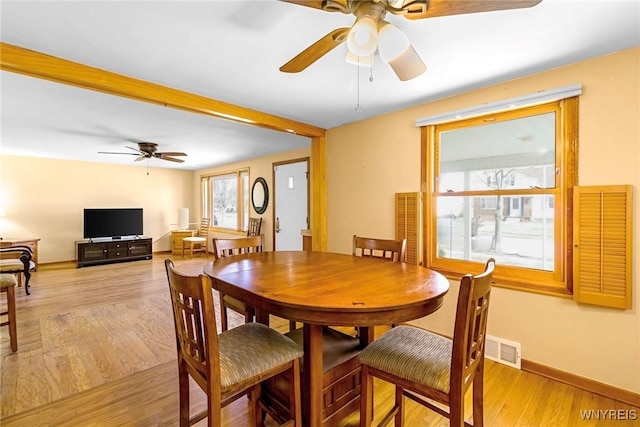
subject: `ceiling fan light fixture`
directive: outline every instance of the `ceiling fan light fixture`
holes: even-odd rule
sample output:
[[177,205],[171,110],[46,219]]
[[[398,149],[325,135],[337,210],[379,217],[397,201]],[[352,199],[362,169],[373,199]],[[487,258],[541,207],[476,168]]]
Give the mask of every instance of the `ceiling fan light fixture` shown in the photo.
[[405,34],[397,27],[387,22],[382,21],[378,34],[378,49],[380,56],[383,61],[388,63],[402,55],[411,45],[409,40]]
[[373,63],[373,55],[361,56],[360,57],[356,55],[351,51],[347,50],[346,62],[350,64],[365,67],[372,67]]
[[418,77],[426,71],[426,66],[423,62],[413,47],[410,44],[405,51],[397,57],[388,62],[389,64],[400,80],[405,81]]
[[377,48],[377,24],[370,18],[365,16],[358,19],[349,32],[347,39],[347,44],[348,50],[357,56],[362,57],[372,55]]

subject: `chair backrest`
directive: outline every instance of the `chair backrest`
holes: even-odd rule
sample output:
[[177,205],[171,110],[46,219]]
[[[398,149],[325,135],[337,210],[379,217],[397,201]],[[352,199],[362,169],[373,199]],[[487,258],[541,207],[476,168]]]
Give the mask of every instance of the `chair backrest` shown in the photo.
[[254,218],[250,217],[249,219],[247,231],[247,235],[248,237],[253,236],[259,236],[261,233],[261,228],[262,218]]
[[223,239],[225,238],[213,238],[213,244],[214,252],[216,258],[228,257],[245,253],[262,252],[263,250],[263,243],[264,235],[257,236]]
[[451,390],[461,387],[463,391],[472,383],[477,369],[484,360],[484,350],[490,295],[495,265],[495,260],[491,258],[486,262],[484,272],[476,276],[469,274],[463,276],[460,283],[454,330],[450,380],[451,384]]
[[198,236],[207,238],[209,233],[210,222],[210,218],[202,218],[198,232]]
[[406,239],[399,240],[381,239],[362,237],[354,235],[353,238],[353,255],[357,256],[383,258],[396,262],[404,262],[406,249]]
[[176,270],[172,261],[166,258],[165,263],[173,311],[179,365],[184,367],[202,388],[211,392],[210,397],[221,396],[220,377],[219,350],[216,321],[212,287],[210,278],[203,274],[196,276],[185,275]]

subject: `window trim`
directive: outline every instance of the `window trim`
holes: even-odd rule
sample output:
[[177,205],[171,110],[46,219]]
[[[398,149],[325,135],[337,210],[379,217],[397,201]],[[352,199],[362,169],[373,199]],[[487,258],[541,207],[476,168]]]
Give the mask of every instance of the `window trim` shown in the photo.
[[[578,183],[578,96],[555,101],[488,114],[472,118],[463,118],[457,122],[467,122],[472,125],[498,115],[506,117],[511,114],[514,118],[532,115],[551,106],[557,107],[556,150],[556,166],[558,170],[556,196],[554,203],[554,228],[557,234],[554,244],[555,253],[560,255],[556,257],[554,272],[543,272],[538,270],[496,265],[494,276],[496,286],[570,298],[573,292],[572,262],[573,258],[572,197],[572,190]],[[438,160],[435,150],[436,132],[442,124],[431,124],[421,127],[421,190],[425,195],[422,208],[424,214],[423,237],[425,248],[423,255],[423,265],[440,272],[455,280],[459,280],[462,275],[482,268],[481,264],[473,261],[454,260],[437,257],[437,241],[429,237],[437,235],[437,216],[432,212],[433,204],[432,200],[437,196],[435,178],[436,165]],[[504,190],[508,193],[523,193],[519,190]]]
[[[250,184],[250,170],[249,167],[232,170],[200,175],[200,194],[201,216],[204,217],[208,213],[213,216],[213,186],[209,184],[217,177],[228,177],[235,174],[237,182],[237,227],[233,228],[214,225],[212,220],[210,228],[221,232],[232,233],[246,233],[247,226],[244,222],[245,215],[249,212],[250,207],[244,205],[245,197],[249,203],[249,194],[245,195],[245,189],[242,183],[243,174],[246,174],[247,180]],[[204,199],[206,193],[206,204]],[[250,194],[250,186],[248,191]]]

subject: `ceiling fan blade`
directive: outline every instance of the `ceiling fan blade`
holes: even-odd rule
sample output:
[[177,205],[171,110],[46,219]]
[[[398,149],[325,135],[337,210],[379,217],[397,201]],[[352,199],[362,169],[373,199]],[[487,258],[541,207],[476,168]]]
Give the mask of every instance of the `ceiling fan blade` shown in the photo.
[[406,81],[417,77],[426,71],[426,67],[418,54],[411,44],[402,54],[388,62],[388,63],[401,81]]
[[339,28],[332,31],[320,39],[304,50],[280,68],[280,72],[294,73],[301,72],[320,58],[341,44],[345,41],[350,28],[345,27],[343,28]]
[[144,154],[144,152],[137,148],[132,147],[128,146],[126,146],[124,147],[135,151],[140,154]]
[[313,8],[333,12],[338,11],[342,12],[347,13],[348,7],[348,0],[284,0],[279,0],[285,2]]
[[165,156],[161,156],[160,159],[170,161],[179,163],[183,163],[184,161],[184,160],[171,157]]
[[162,152],[160,153],[155,153],[156,157],[160,157],[161,158],[164,156],[187,156],[187,154],[182,152]]
[[140,161],[141,161],[147,158],[145,155],[141,155],[135,159],[133,160],[137,162]]
[[403,9],[398,11],[390,10],[394,13],[403,15],[405,18],[413,20],[443,16],[504,10],[523,8],[529,8],[538,4],[543,0],[485,0],[481,1],[475,0],[430,0],[427,5],[421,1],[406,1]]
[[98,154],[109,154],[126,155],[138,155],[140,154],[132,153],[128,153],[110,152],[98,152]]

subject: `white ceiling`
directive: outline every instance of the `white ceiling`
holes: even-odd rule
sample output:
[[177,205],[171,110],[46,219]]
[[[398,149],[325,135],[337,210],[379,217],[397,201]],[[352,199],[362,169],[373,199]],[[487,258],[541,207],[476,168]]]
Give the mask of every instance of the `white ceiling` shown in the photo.
[[[360,111],[355,111],[358,90],[357,67],[345,63],[346,45],[341,45],[299,74],[283,74],[277,69],[312,43],[335,28],[352,26],[354,16],[327,12],[274,0],[250,1],[41,1],[1,1],[0,6],[0,40],[6,43],[321,127],[327,129],[481,87],[627,48],[640,45],[640,0],[544,0],[533,8],[450,16],[413,21],[389,14],[386,18],[405,32],[429,69],[424,75],[407,82],[400,82],[387,64],[375,58],[372,83],[363,68],[360,74]],[[267,130],[28,77],[0,71],[1,153],[128,164],[133,164],[134,156],[96,154],[100,151],[125,152],[139,140],[160,143],[160,151],[185,151],[188,155],[184,164],[152,159],[148,166],[194,169],[224,164],[310,145],[308,138]]]

